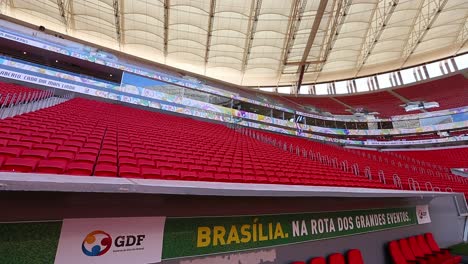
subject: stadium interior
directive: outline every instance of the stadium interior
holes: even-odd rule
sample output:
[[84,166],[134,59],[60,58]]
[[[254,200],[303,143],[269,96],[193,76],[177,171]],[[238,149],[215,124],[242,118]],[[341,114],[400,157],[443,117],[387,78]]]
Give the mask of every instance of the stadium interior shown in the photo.
[[0,0],[0,210],[0,264],[50,263],[219,264],[447,264],[468,263],[468,32],[468,1],[462,0],[58,0]]

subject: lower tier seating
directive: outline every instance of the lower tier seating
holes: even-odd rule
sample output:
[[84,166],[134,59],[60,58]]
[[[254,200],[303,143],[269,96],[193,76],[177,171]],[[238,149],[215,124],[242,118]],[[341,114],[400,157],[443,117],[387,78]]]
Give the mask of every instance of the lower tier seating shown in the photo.
[[73,99],[59,105],[0,121],[0,170],[5,171],[115,177],[233,182],[295,184],[322,186],[337,186],[379,188],[394,188],[378,181],[356,176],[350,172],[346,172],[284,151],[237,132],[226,126],[132,108],[84,99]]
[[[385,177],[385,182],[393,185],[396,180],[401,182],[401,188],[409,190],[437,190],[463,192],[468,195],[468,187],[466,179],[449,173],[449,170],[442,165],[418,160],[414,162],[398,159],[389,154],[383,152],[359,150],[347,149],[338,146],[325,144],[309,140],[304,138],[288,136],[261,131],[253,132],[276,142],[281,142],[287,146],[292,148],[294,153],[297,147],[301,150],[312,151],[315,158],[323,163],[332,163],[340,165],[344,162],[352,169],[356,168],[356,174],[377,179]],[[430,156],[432,151],[425,151],[426,155]]]
[[[423,171],[416,173],[408,168],[397,166],[384,159],[366,158],[337,147],[307,140],[263,132],[259,132],[282,141],[313,150],[320,159],[313,159],[289,152],[223,125],[206,122],[107,103],[83,99],[73,99],[56,106],[2,120],[0,120],[0,171],[27,172],[93,176],[178,180],[217,181],[224,182],[291,184],[323,186],[336,186],[378,188],[394,188],[415,189],[415,184],[410,181],[418,181],[422,186],[430,189],[434,186],[443,190],[450,190],[468,193],[467,187],[464,181],[449,181]],[[395,185],[392,178],[396,173],[402,184]],[[379,175],[380,171],[385,174],[385,182]],[[338,162],[346,162],[346,166],[337,166]]]
[[405,151],[395,152],[401,155],[420,160],[432,163],[436,163],[449,168],[464,168],[468,167],[468,146],[463,148],[454,148],[434,150],[409,151]]

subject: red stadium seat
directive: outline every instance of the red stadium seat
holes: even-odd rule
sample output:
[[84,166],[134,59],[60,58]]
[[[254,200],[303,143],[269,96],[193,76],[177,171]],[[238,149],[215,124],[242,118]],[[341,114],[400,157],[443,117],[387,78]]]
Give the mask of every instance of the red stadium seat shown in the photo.
[[364,261],[360,250],[358,249],[352,249],[347,252],[347,263],[350,264],[364,264]]
[[95,164],[97,159],[97,155],[96,154],[86,153],[82,153],[80,152],[75,156],[74,161],[82,162],[83,163],[87,163],[93,165]]
[[439,263],[440,260],[439,260],[437,256],[432,255],[428,255],[424,254],[424,253],[420,247],[416,239],[417,238],[413,236],[408,238],[409,248],[410,246],[411,250],[416,258],[419,259],[424,259],[430,264],[435,263]]
[[326,259],[322,257],[317,257],[313,258],[312,260],[310,260],[309,264],[326,264]]
[[105,164],[98,163],[95,168],[94,173],[95,176],[114,177],[116,177],[118,174],[117,166],[113,165]]
[[179,171],[171,169],[161,169],[161,175],[164,179],[175,180],[180,179],[180,176]]
[[163,178],[161,174],[161,170],[160,169],[144,167],[140,170],[142,171],[142,176],[147,179],[161,179]]
[[398,244],[401,251],[401,253],[407,262],[416,262],[420,264],[427,264],[427,261],[421,258],[419,259],[417,259],[410,247],[407,239],[400,239],[399,241],[398,239]]
[[76,161],[71,161],[67,166],[67,168],[65,174],[72,175],[87,176],[91,176],[93,171],[94,164],[88,163],[90,162]]
[[418,235],[417,237],[416,235],[416,240],[419,246],[419,247],[424,254],[425,255],[434,255],[438,260],[443,262],[450,258],[450,256],[437,252],[433,252],[429,247],[423,235]]
[[139,167],[132,165],[124,165],[126,164],[119,166],[119,175],[120,177],[131,178],[143,178],[144,176],[142,175]]
[[27,158],[40,160],[45,159],[47,158],[50,152],[49,150],[33,149],[31,150],[24,150],[21,155],[22,158]]
[[184,180],[195,180],[199,179],[199,177],[197,173],[198,172],[192,171],[181,171],[180,174],[181,179]]
[[0,147],[0,157],[17,157],[21,154],[23,150],[21,148],[7,147]]
[[[388,248],[389,252],[392,259],[392,263],[395,264],[407,264],[409,263],[403,254],[397,241],[391,241],[390,243],[389,241]],[[424,263],[419,263],[418,261],[418,264],[427,264],[424,260]]]
[[36,159],[18,158],[8,158],[1,168],[2,171],[23,172],[27,173],[32,172],[33,172],[38,162]]
[[60,151],[56,150],[58,151],[52,152],[50,153],[48,159],[51,160],[58,160],[69,161],[74,159],[75,155],[73,152],[65,151]]
[[63,174],[66,168],[67,162],[62,160],[40,160],[38,164],[36,171],[41,173],[56,174]]
[[331,254],[328,258],[328,264],[346,264],[345,259],[343,255],[339,253],[333,253],[335,254]]
[[452,261],[452,263],[460,263],[461,261],[461,257],[459,256],[452,256],[449,250],[447,249],[441,249],[438,245],[434,238],[432,233],[426,233],[425,235],[424,233],[425,242],[426,240],[428,246],[432,252],[444,255],[445,256],[444,258]]

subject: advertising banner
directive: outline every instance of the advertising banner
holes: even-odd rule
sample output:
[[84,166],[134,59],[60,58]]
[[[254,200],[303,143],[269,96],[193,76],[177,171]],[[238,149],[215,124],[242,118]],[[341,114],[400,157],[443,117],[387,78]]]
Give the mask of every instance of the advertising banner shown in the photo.
[[331,212],[292,214],[224,217],[180,218],[170,218],[166,219],[163,248],[163,259],[177,258],[191,256],[205,255],[254,249],[341,237],[384,230],[394,228],[426,223],[430,222],[428,207],[421,207],[427,215],[420,221],[417,216],[418,209],[414,206],[405,208],[394,208]]
[[409,207],[339,211],[288,214],[210,217],[150,217],[71,219],[56,222],[32,223],[0,223],[0,263],[43,263],[70,264],[81,263],[104,264],[137,264],[158,263],[162,260],[249,250],[349,236],[421,224],[431,223],[428,205]]
[[117,218],[83,219],[64,219],[62,227],[58,247],[54,264],[71,264],[94,263],[104,264],[127,263],[143,264],[150,263],[156,263],[161,261],[161,256],[165,217],[140,217],[136,218]]
[[12,71],[5,69],[1,69],[0,67],[0,77],[1,77],[32,83],[61,89],[79,92],[84,89],[83,87],[68,83],[66,83],[59,81],[52,80],[45,78],[43,78],[32,75],[19,72]]

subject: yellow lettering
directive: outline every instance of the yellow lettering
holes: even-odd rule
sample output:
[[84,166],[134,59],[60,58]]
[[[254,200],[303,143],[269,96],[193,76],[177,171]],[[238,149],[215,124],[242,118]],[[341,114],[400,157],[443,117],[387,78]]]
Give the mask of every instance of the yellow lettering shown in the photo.
[[273,237],[273,228],[272,224],[273,225],[272,223],[268,223],[268,236],[269,234],[268,238],[270,241]]
[[257,226],[256,222],[259,220],[256,218],[254,219],[253,230],[252,228],[253,234],[253,241],[256,242],[257,240]]
[[280,223],[276,223],[274,238],[275,239],[279,238],[277,237],[284,238],[284,233],[282,229],[282,227]]
[[263,234],[263,226],[260,222],[258,225],[259,229],[259,241],[264,241],[268,240],[268,237],[267,236]]
[[206,247],[210,244],[211,240],[210,237],[211,231],[209,227],[198,227],[197,246],[198,247]]
[[213,235],[213,246],[217,246],[219,241],[219,245],[225,245],[225,241],[224,237],[226,233],[226,231],[224,227],[222,226],[215,226],[213,229],[214,234]]
[[232,225],[228,236],[227,243],[227,244],[231,244],[232,242],[239,243],[240,243],[239,236],[235,225]]
[[242,237],[240,241],[243,243],[246,243],[250,241],[252,236],[250,232],[250,225],[249,225],[246,224],[241,226],[241,233]]

